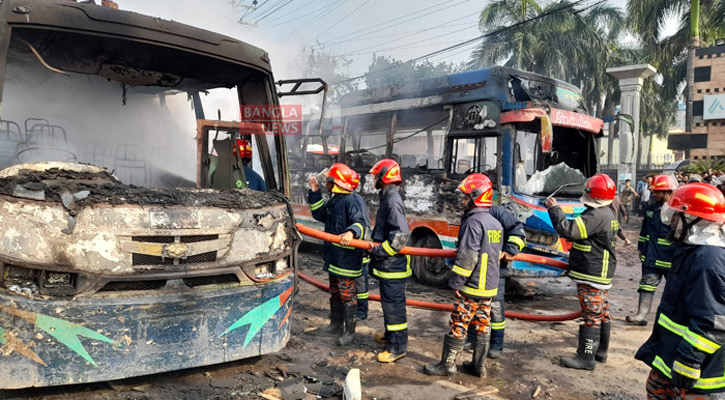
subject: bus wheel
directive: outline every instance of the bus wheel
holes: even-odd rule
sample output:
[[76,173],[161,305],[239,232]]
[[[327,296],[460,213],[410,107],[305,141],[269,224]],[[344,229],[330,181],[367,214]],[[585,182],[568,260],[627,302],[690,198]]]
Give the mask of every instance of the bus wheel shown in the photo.
[[[445,259],[437,257],[426,257],[414,256],[412,259],[412,268],[416,278],[425,285],[435,287],[443,287],[447,286],[450,270],[446,264]],[[442,249],[442,245],[436,235],[429,233],[418,238],[414,241],[413,246],[417,247]]]

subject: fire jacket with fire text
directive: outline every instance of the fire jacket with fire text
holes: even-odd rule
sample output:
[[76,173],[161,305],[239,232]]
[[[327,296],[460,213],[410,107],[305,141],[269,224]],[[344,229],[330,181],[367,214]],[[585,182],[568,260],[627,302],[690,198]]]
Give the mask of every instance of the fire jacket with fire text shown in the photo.
[[616,267],[616,257],[614,252],[615,242],[615,235],[619,225],[610,208],[605,206],[597,208],[588,207],[581,215],[572,220],[567,219],[562,209],[558,205],[548,209],[552,223],[557,233],[563,237],[573,242],[569,256],[569,276],[576,281],[591,283],[602,286],[610,286]]
[[458,237],[458,252],[449,282],[449,287],[455,290],[459,290],[471,298],[491,298],[497,295],[499,280],[499,259],[503,246],[503,230],[501,224],[490,214],[488,210],[480,207],[475,207],[463,215]]

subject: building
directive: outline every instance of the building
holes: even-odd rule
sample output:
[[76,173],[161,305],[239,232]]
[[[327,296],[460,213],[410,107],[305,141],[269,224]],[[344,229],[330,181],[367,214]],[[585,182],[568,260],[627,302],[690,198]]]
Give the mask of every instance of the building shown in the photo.
[[693,107],[693,124],[691,133],[669,135],[668,149],[689,151],[689,156],[692,160],[715,159],[725,159],[725,39],[718,39],[714,47],[697,49],[695,63]]

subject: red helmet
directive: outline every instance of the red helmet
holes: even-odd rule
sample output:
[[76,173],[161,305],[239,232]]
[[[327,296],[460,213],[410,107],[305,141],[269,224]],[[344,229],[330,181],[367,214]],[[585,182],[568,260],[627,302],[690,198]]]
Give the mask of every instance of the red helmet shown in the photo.
[[585,187],[585,193],[595,199],[612,201],[616,196],[616,186],[613,180],[607,174],[596,174],[587,180]]
[[350,168],[346,165],[342,163],[334,163],[331,167],[329,171],[328,177],[328,181],[332,181],[338,186],[343,189],[350,191],[354,190],[355,181],[354,176],[355,172]]
[[245,139],[236,139],[237,145],[240,151],[241,158],[247,158],[251,159],[252,157],[252,146],[250,141]]
[[352,170],[352,190],[356,190],[358,188],[360,181],[360,177],[359,175],[356,171]]
[[720,190],[713,186],[703,183],[690,183],[677,188],[673,193],[668,205],[672,209],[715,222],[725,222],[725,198]]
[[677,185],[673,178],[669,175],[656,175],[650,185],[650,189],[654,191],[674,191],[677,187]]
[[392,183],[396,183],[398,184],[402,183],[402,178],[399,164],[391,159],[382,159],[375,164],[369,172],[378,179],[382,179],[382,182],[386,184]]
[[458,190],[470,196],[477,207],[492,207],[493,190],[491,181],[486,175],[479,173],[473,173],[465,178],[458,187]]

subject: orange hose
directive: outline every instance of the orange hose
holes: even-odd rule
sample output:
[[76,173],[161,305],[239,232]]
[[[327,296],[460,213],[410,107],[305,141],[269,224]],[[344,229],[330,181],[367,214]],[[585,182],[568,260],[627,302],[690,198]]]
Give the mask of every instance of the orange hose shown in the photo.
[[[579,311],[565,314],[555,315],[547,315],[531,314],[509,311],[504,312],[506,317],[510,318],[534,321],[551,322],[556,322],[572,320],[579,318],[583,312]],[[415,300],[406,300],[406,305],[439,311],[445,311],[449,312],[453,311],[453,305],[449,304],[445,304]],[[325,291],[329,291],[329,286],[322,283],[303,273],[298,271],[297,274],[301,279]],[[368,300],[380,301],[380,295],[370,294]]]
[[[405,246],[401,249],[399,254],[429,257],[455,258],[458,253],[454,250],[434,249]],[[568,269],[568,263],[563,261],[547,257],[520,253],[515,256],[515,260],[531,262],[532,263],[546,265],[561,269]],[[338,235],[328,233],[317,230],[308,226],[297,223],[296,226],[299,232],[324,241],[335,243],[339,243],[340,239]],[[379,244],[363,240],[353,239],[348,246],[363,249],[369,249]]]

